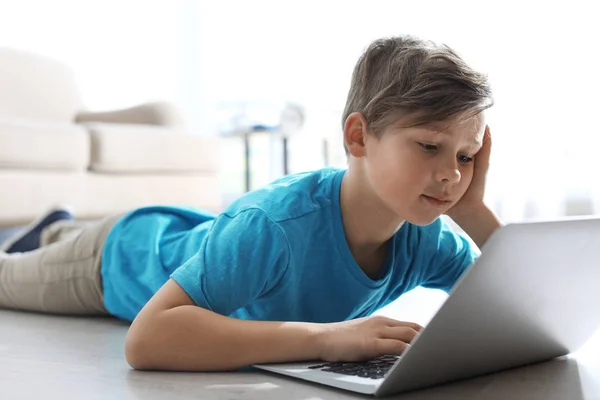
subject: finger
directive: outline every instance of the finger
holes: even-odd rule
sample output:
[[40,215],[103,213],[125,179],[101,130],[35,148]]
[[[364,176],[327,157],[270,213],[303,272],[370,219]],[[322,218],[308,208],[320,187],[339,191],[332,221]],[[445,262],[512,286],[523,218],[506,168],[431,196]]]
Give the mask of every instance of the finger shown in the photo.
[[411,343],[413,339],[418,335],[418,331],[409,327],[384,327],[380,332],[380,338],[385,339],[393,339],[402,341],[406,343]]
[[482,146],[475,156],[474,163],[474,167],[475,169],[473,179],[477,184],[481,184],[485,181],[485,177],[489,168],[492,142],[489,126],[486,126]]
[[492,141],[491,132],[489,126],[486,126],[483,139],[482,140],[482,146],[478,153],[477,152],[476,158],[479,159],[489,160],[489,157],[491,153]]
[[408,327],[413,329],[416,331],[420,331],[424,328],[422,326],[416,323],[412,322],[402,321],[391,319],[389,319],[389,324],[386,326],[399,327]]
[[379,355],[400,355],[410,346],[406,343],[398,340],[390,339],[377,339],[375,342],[376,350]]

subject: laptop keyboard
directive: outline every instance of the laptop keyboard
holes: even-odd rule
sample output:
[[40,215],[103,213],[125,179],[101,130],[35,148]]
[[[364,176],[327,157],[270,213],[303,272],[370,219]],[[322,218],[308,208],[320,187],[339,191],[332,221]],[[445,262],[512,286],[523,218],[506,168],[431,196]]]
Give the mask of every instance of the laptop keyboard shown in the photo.
[[367,378],[378,379],[383,378],[385,375],[395,363],[399,357],[391,355],[383,356],[364,362],[345,362],[327,363],[310,366],[307,368],[312,369],[318,369],[321,371],[332,372],[341,374],[350,375]]

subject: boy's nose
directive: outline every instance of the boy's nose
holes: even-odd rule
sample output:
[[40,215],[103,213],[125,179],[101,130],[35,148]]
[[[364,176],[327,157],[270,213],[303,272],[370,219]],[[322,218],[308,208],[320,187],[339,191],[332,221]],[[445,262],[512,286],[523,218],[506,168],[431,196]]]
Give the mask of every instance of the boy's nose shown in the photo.
[[461,174],[459,170],[454,166],[452,167],[439,168],[435,175],[435,180],[440,183],[448,184],[452,185],[458,183],[461,178]]

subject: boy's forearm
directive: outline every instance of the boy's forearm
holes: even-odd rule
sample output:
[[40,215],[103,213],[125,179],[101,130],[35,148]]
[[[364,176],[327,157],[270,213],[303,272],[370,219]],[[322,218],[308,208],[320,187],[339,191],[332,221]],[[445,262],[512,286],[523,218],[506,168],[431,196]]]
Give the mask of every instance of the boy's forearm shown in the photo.
[[132,329],[143,329],[149,333],[142,335],[136,334],[137,340],[128,337],[126,352],[129,363],[136,369],[149,369],[191,371],[217,371],[232,370],[253,364],[319,359],[320,351],[318,342],[319,324],[292,322],[268,322],[239,320],[223,316],[195,306],[181,306],[161,312],[141,326],[132,326]]
[[458,216],[452,216],[452,219],[464,230],[480,249],[495,230],[502,225],[500,221],[494,213],[486,206],[482,206],[482,207],[472,211],[472,212]]

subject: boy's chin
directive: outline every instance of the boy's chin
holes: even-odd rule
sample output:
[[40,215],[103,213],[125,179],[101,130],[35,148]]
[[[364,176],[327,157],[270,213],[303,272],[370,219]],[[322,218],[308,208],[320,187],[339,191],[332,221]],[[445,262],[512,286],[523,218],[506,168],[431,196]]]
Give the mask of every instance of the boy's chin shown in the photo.
[[431,224],[441,217],[442,213],[437,215],[428,215],[430,216],[422,215],[415,215],[411,216],[412,217],[406,220],[406,221],[413,225],[422,226],[426,226]]

